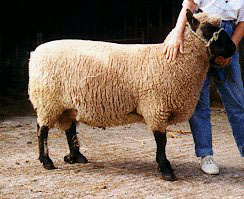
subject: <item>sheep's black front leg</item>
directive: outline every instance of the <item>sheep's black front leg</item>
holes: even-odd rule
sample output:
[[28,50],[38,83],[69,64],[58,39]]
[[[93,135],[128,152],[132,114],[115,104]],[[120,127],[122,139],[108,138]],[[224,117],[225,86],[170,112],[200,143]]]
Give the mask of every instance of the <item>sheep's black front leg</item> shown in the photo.
[[48,170],[55,169],[55,167],[52,161],[49,157],[48,152],[48,146],[47,142],[48,136],[48,132],[49,130],[47,126],[42,126],[41,129],[39,125],[37,125],[38,140],[39,146],[39,159],[42,164],[43,162],[43,167]]
[[166,133],[157,131],[154,131],[154,135],[157,146],[156,156],[156,160],[158,164],[158,167],[159,171],[165,180],[169,181],[173,181],[177,179],[176,178],[174,174],[174,170],[173,170],[169,161],[167,160],[165,147],[166,147],[167,140]]
[[70,151],[70,154],[69,154],[64,157],[64,161],[71,164],[76,163],[87,163],[88,161],[85,156],[82,155],[79,150],[79,144],[76,131],[76,125],[73,121],[71,127],[67,130],[65,131],[69,147]]

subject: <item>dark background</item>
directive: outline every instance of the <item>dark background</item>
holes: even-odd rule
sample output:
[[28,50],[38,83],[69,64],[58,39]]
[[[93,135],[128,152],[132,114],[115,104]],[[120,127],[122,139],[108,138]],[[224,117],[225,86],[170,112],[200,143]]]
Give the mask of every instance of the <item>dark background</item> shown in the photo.
[[5,2],[1,0],[0,7],[0,116],[12,113],[17,115],[28,112],[29,108],[27,89],[28,87],[28,60],[31,52],[40,44],[48,41],[60,39],[83,39],[109,41],[120,43],[155,43],[162,42],[168,33],[174,26],[179,12],[181,8],[182,0],[87,0],[89,1],[79,0],[62,1],[50,0],[35,1],[25,0],[9,0]]

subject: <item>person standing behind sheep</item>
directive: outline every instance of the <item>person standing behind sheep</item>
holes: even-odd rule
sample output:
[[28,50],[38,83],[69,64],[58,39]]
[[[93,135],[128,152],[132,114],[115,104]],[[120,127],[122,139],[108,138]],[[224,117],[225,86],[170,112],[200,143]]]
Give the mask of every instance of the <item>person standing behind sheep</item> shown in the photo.
[[[175,27],[173,30],[174,37],[167,41],[163,51],[168,62],[172,61],[176,58],[178,51],[184,54],[183,43],[183,37],[186,21],[186,9],[193,11],[200,9],[204,12],[211,14],[217,14],[221,16],[222,21],[221,25],[231,38],[237,47],[244,34],[244,0],[184,0],[182,5],[183,5]],[[223,81],[214,81],[215,85],[216,85],[227,113],[228,118],[231,126],[236,143],[242,157],[244,157],[244,92],[239,61],[239,56],[237,51],[232,58],[217,57],[214,62],[220,65],[231,64],[231,78],[226,80],[226,73],[221,69],[215,69],[215,74],[213,74]],[[211,111],[210,108],[210,74],[208,73],[203,87],[201,93],[195,112],[189,121],[195,144],[196,157],[201,157],[201,167],[202,171],[208,174],[219,174],[219,168],[213,159],[212,138],[212,132],[210,118]]]

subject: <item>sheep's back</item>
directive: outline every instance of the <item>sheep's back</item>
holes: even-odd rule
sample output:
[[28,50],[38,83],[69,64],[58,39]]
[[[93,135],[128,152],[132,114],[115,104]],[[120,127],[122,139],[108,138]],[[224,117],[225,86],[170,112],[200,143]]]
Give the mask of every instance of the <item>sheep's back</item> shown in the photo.
[[135,112],[137,103],[134,97],[134,93],[129,85],[127,72],[128,72],[127,62],[128,62],[127,56],[131,55],[130,50],[138,48],[138,45],[127,47],[123,45],[109,43],[99,42],[71,40],[62,40],[48,43],[40,46],[32,53],[30,61],[30,75],[29,90],[30,98],[35,108],[41,107],[45,103],[49,104],[53,103],[53,105],[58,104],[60,109],[64,111],[68,109],[77,110],[77,119],[85,123],[95,126],[109,126],[140,121],[143,119]]

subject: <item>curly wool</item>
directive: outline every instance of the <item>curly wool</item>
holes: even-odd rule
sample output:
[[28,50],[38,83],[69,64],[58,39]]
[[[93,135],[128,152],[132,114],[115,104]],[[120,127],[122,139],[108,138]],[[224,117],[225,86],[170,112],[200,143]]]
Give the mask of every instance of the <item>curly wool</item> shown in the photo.
[[[37,121],[40,126],[46,125],[51,129],[56,123],[59,128],[64,130],[68,129],[72,121],[78,121],[92,126],[105,127],[121,125],[138,122],[145,122],[151,131],[164,131],[168,125],[185,121],[192,115],[199,97],[200,93],[209,65],[207,51],[203,42],[186,29],[184,43],[184,54],[179,54],[174,62],[167,63],[163,55],[162,50],[164,44],[142,45],[126,45],[95,41],[73,40],[65,40],[53,41],[39,46],[31,55],[29,66],[29,93],[30,99],[37,113]],[[207,15],[201,14],[197,16],[200,21],[207,22]]]

